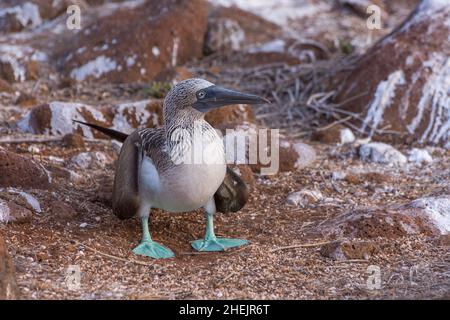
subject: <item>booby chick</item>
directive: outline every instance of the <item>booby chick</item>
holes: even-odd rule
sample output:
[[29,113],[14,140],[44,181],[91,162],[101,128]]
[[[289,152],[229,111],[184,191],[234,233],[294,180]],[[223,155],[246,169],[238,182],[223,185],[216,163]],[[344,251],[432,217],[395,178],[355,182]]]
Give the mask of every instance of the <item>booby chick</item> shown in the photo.
[[142,241],[132,252],[157,259],[174,257],[174,253],[168,248],[152,240],[148,224],[151,208],[157,208],[170,212],[186,212],[204,208],[206,217],[206,229],[204,238],[191,242],[192,247],[199,251],[219,251],[248,244],[248,240],[217,237],[214,232],[214,215],[219,207],[224,211],[235,211],[241,207],[238,199],[247,197],[245,185],[243,189],[245,194],[238,195],[232,187],[243,183],[236,174],[226,167],[223,141],[212,126],[204,120],[205,113],[210,110],[231,104],[250,104],[267,103],[268,101],[255,95],[247,94],[223,88],[205,80],[195,78],[182,81],[173,87],[166,96],[163,106],[164,126],[160,128],[149,128],[136,130],[128,136],[112,130],[93,125],[87,124],[119,140],[125,139],[120,152],[114,180],[113,195],[113,213],[121,219],[129,218],[138,214],[141,220],[142,230]]

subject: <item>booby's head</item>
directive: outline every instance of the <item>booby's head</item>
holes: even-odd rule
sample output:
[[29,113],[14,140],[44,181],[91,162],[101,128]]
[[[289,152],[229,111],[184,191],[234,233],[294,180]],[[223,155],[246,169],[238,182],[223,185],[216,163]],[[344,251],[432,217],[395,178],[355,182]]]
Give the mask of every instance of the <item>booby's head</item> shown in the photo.
[[210,110],[218,108],[223,106],[237,104],[254,104],[267,103],[270,101],[252,94],[247,94],[217,86],[207,80],[196,78],[192,78],[180,82],[173,87],[166,96],[164,103],[164,109],[165,117],[172,115],[175,113],[189,113],[201,117]]

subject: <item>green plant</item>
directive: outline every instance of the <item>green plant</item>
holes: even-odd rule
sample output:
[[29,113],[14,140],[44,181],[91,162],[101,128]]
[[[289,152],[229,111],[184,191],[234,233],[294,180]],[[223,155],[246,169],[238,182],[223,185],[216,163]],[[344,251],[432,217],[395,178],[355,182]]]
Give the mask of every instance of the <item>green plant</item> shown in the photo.
[[351,43],[351,40],[347,39],[341,39],[339,42],[339,47],[341,52],[347,55],[353,54],[355,50],[355,46]]
[[161,98],[165,97],[165,96],[171,88],[172,84],[168,82],[160,82],[156,81],[151,83],[148,87],[144,89],[144,93],[148,96],[156,98]]

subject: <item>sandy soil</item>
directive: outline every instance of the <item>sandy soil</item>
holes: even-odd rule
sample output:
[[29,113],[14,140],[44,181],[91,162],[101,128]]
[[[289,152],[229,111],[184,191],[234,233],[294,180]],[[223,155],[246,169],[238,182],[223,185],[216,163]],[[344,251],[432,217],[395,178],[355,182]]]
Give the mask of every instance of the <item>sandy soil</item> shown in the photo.
[[[85,177],[77,185],[61,177],[53,181],[59,186],[50,192],[37,190],[29,192],[41,200],[43,207],[50,207],[57,201],[66,203],[60,213],[45,213],[33,217],[32,223],[0,225],[17,268],[17,276],[22,298],[45,299],[63,298],[138,299],[237,299],[282,299],[411,298],[449,298],[450,283],[448,237],[410,236],[397,239],[378,238],[372,240],[381,250],[367,260],[334,261],[319,254],[322,243],[332,240],[321,235],[321,223],[347,210],[389,203],[402,203],[418,197],[448,191],[450,153],[437,149],[434,163],[423,168],[411,166],[403,170],[362,162],[354,156],[351,149],[313,143],[318,153],[318,158],[312,167],[267,178],[259,177],[253,187],[250,202],[237,214],[217,214],[216,229],[219,235],[242,237],[251,241],[251,245],[222,253],[196,253],[190,247],[189,242],[203,235],[204,222],[202,213],[171,214],[159,211],[153,213],[151,227],[155,239],[174,250],[177,258],[161,261],[135,256],[130,251],[141,238],[138,218],[120,221],[112,215],[109,203],[109,190],[112,182],[113,164],[101,170],[74,170]],[[333,199],[301,208],[294,208],[285,204],[285,198],[291,192],[304,188],[321,190],[324,196]],[[331,179],[332,172],[362,168],[368,172],[378,172],[386,178],[376,181],[364,181],[355,184]],[[51,153],[64,159],[81,150],[65,149],[57,142],[38,146],[41,150],[40,160],[47,163],[46,156]],[[368,290],[366,282],[369,275],[367,268],[371,265],[380,266],[382,285],[381,290]],[[76,290],[69,290],[66,280],[67,267],[77,264],[81,271],[81,286]],[[86,150],[102,150],[114,157],[110,142],[87,142]],[[26,145],[8,147],[19,152],[27,150]],[[301,245],[292,249],[282,248],[292,245]],[[307,247],[300,247],[305,244],[314,244]]]

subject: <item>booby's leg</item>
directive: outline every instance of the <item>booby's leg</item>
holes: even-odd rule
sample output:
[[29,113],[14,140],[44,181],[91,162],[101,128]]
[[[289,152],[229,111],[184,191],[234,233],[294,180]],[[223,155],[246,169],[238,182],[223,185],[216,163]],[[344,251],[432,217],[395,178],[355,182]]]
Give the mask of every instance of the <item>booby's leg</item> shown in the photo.
[[133,249],[133,252],[138,255],[142,255],[157,259],[171,258],[175,256],[173,252],[169,249],[158,243],[152,240],[149,230],[148,223],[148,214],[141,217],[141,221],[143,234],[141,243],[137,247]]
[[242,239],[224,238],[216,237],[214,230],[214,215],[216,211],[215,203],[213,197],[204,208],[206,212],[206,227],[205,238],[197,240],[191,242],[192,247],[198,251],[223,251],[228,248],[237,247],[250,243],[246,240]]

